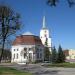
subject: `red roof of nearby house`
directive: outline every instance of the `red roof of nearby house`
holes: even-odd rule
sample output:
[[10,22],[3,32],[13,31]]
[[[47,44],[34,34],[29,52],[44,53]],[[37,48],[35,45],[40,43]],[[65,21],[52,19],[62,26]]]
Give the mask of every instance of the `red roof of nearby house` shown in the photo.
[[13,45],[36,45],[34,44],[42,45],[41,39],[37,36],[31,35],[20,35],[22,36],[17,36],[13,43]]

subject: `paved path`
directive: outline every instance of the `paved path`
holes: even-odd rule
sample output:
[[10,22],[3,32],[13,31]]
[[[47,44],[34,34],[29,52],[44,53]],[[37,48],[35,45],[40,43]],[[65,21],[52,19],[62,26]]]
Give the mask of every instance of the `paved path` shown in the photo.
[[0,66],[3,66],[12,67],[22,71],[29,72],[30,72],[34,75],[75,75],[75,68],[56,68],[58,67],[52,68],[48,68],[44,67],[39,64],[33,64],[25,65],[11,64],[1,64]]

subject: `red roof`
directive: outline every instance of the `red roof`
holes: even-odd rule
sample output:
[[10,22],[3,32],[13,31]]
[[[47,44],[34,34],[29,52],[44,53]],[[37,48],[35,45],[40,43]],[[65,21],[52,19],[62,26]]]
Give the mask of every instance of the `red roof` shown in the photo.
[[41,39],[37,36],[31,35],[20,35],[22,36],[17,36],[13,43],[13,45],[36,45],[34,44],[42,45]]

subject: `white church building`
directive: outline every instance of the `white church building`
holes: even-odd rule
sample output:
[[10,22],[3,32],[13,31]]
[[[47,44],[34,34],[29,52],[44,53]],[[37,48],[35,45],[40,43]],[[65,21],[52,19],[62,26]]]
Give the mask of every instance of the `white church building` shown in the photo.
[[44,54],[43,56],[44,52],[44,47],[39,37],[40,36],[36,36],[32,34],[29,32],[26,33],[20,36],[17,36],[13,43],[11,50],[12,58],[11,57],[11,62],[22,63],[24,63],[29,62],[27,63],[35,62],[39,62],[37,61],[43,62],[44,58]]
[[38,36],[36,36],[29,32],[24,33],[23,35],[17,36],[15,40],[13,42],[11,49],[11,62],[20,63],[26,63],[29,62],[27,63],[35,62],[39,62],[37,61],[43,62],[44,60],[44,49],[46,40],[47,38],[47,42],[50,52],[51,50],[51,37],[49,37],[49,31],[46,27],[45,22],[45,15],[43,18],[43,26],[41,30],[40,31],[40,37]]

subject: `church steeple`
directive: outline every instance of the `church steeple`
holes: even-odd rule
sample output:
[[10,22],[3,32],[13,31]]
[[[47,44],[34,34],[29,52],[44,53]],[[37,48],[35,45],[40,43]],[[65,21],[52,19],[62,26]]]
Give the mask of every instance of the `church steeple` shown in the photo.
[[43,27],[41,28],[46,28],[46,25],[45,16],[43,16]]
[[43,20],[42,25],[43,25],[41,30],[40,31],[40,38],[42,42],[42,43],[45,47],[45,43],[47,39],[47,44],[49,48],[50,52],[52,47],[51,46],[51,37],[49,35],[49,30],[46,26],[46,20],[45,16],[43,16]]

